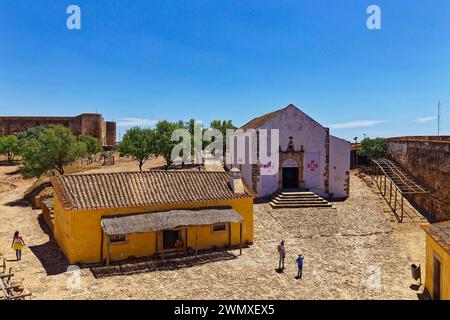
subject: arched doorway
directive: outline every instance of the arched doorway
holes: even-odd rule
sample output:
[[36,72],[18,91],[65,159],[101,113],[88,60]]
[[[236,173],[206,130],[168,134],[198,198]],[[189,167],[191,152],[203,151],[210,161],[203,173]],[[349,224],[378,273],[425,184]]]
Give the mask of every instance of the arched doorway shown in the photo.
[[299,188],[299,166],[296,160],[292,159],[288,159],[283,162],[282,167],[282,188],[285,189],[295,189]]

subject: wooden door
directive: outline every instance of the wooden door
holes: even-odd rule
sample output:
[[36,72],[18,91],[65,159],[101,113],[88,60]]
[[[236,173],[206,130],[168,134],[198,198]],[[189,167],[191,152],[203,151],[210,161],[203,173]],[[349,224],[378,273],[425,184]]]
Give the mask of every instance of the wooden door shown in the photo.
[[441,298],[441,280],[442,282],[441,276],[442,278],[441,269],[441,263],[440,259],[435,256],[434,255],[433,262],[433,299],[436,300],[440,300]]

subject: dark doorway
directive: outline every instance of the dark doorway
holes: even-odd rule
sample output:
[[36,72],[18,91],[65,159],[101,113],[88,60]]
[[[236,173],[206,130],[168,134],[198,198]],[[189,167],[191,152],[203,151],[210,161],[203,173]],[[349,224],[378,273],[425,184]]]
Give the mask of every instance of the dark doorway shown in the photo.
[[436,300],[440,300],[441,298],[441,262],[435,257],[434,256],[433,269],[433,299]]
[[180,237],[180,231],[174,230],[167,230],[163,231],[163,249],[166,250],[171,249],[175,249],[175,243]]
[[298,188],[299,186],[298,179],[299,169],[297,168],[283,168],[283,176],[282,187],[285,189],[291,189]]

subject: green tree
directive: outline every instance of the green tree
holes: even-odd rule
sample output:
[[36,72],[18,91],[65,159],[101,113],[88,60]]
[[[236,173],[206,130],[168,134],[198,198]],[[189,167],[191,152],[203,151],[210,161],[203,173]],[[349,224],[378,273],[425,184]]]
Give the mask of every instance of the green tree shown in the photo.
[[23,144],[21,153],[24,163],[21,169],[21,173],[26,177],[38,177],[50,170],[57,170],[60,174],[64,174],[65,167],[86,154],[86,145],[76,140],[78,139],[71,133],[69,129],[61,125],[52,125],[45,129],[34,131],[26,137],[22,139]]
[[175,123],[164,120],[165,121],[159,121],[156,125],[155,129],[156,141],[156,153],[164,158],[166,162],[166,171],[172,163],[171,155],[172,149],[176,146],[178,142],[171,140],[172,134],[176,129],[185,128],[185,124],[181,121]]
[[[200,142],[199,148],[203,149],[207,144],[208,143],[207,141],[203,141],[203,135],[207,130],[207,128],[203,128],[203,127],[202,123],[194,119],[191,119],[183,125],[188,130],[191,137],[191,155],[195,155],[195,131],[200,131],[201,135],[200,138],[201,144]],[[196,150],[200,152],[203,150]]]
[[231,120],[222,120],[224,121],[218,120],[213,120],[210,125],[211,128],[216,129],[222,132],[224,139],[225,141],[226,134],[226,130],[228,129],[232,129],[234,130],[238,128],[234,126]]
[[142,167],[152,154],[157,154],[156,147],[155,130],[150,129],[146,129],[138,127],[135,127],[127,130],[118,146],[118,150],[121,156],[128,156],[138,161],[139,165],[139,170],[142,171]]
[[16,136],[12,135],[8,135],[10,136],[6,136],[0,137],[0,154],[6,156],[8,160],[8,162],[12,162],[17,155],[18,157],[20,149],[18,141]]
[[226,120],[220,121],[222,120],[213,120],[210,125],[211,128],[219,130],[222,134],[223,138],[223,155],[225,158],[226,152],[226,148],[227,138],[226,133],[228,129],[232,129],[234,130],[238,128],[233,125],[233,124],[231,120]]
[[368,138],[365,138],[361,143],[359,147],[358,148],[357,153],[358,155],[363,156],[370,158],[381,158],[385,156],[387,148],[387,140],[383,138],[376,138],[372,139]]
[[42,126],[36,126],[38,127],[33,127],[26,130],[17,134],[17,137],[19,145],[23,145],[26,141],[31,139],[38,138],[38,136],[46,130],[46,127]]
[[94,157],[97,153],[101,152],[103,148],[98,139],[88,135],[80,135],[78,138],[80,142],[84,143],[86,147],[86,153],[90,162],[92,162]]

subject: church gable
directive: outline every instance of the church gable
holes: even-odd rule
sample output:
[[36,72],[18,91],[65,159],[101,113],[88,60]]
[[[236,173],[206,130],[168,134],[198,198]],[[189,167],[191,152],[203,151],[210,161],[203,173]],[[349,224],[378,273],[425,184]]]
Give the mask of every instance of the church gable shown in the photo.
[[291,104],[284,108],[264,115],[256,118],[241,127],[244,131],[251,129],[286,129],[292,131],[302,131],[305,126],[313,128],[320,128],[324,130],[326,129],[313,119],[292,104]]

